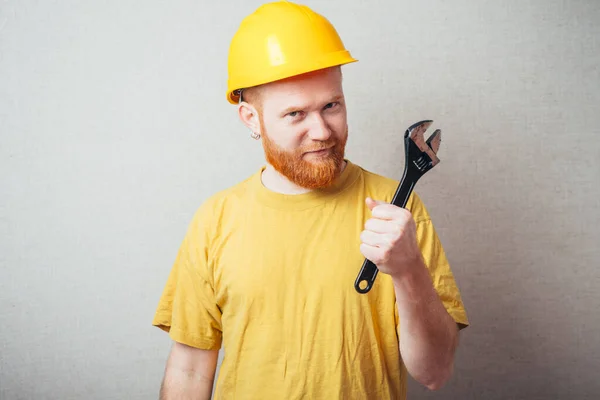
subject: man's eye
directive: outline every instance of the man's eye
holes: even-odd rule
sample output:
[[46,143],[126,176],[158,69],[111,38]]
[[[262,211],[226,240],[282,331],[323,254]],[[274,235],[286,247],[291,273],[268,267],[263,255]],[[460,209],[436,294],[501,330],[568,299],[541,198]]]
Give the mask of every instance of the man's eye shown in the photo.
[[331,102],[333,103],[329,103],[323,108],[327,109],[329,109],[333,108],[339,104],[336,102]]
[[292,111],[287,114],[287,116],[292,118],[295,119],[298,117],[301,117],[303,112],[301,111]]

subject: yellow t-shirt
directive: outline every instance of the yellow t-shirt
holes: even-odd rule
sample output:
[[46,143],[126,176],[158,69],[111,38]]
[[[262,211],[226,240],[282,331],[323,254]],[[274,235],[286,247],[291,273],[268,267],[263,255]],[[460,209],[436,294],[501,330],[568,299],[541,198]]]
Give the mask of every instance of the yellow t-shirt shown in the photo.
[[[223,343],[224,357],[215,388],[215,399],[404,399],[406,395],[406,373],[399,351],[399,324],[393,285],[390,276],[380,272],[372,290],[366,294],[355,292],[354,283],[364,259],[360,252],[360,233],[371,213],[365,204],[366,196],[390,202],[399,182],[369,172],[348,161],[347,167],[332,187],[298,195],[282,195],[266,189],[261,182],[261,170],[245,181],[211,197],[196,211],[179,251],[152,324],[169,332],[172,340],[203,349],[218,349]],[[414,191],[407,206],[416,220],[418,241],[436,289],[450,315],[461,325],[468,325],[467,317],[449,265],[426,209]]]

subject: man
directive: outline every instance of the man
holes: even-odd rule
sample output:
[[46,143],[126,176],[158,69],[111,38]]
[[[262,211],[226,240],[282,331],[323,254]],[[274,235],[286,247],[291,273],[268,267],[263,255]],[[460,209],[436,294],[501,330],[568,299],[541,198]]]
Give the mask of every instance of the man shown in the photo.
[[[215,391],[216,399],[405,399],[407,373],[431,389],[440,388],[451,375],[459,329],[469,324],[454,278],[425,206],[414,192],[405,210],[389,204],[399,182],[366,171],[344,157],[348,130],[340,66],[354,61],[329,21],[306,7],[283,1],[264,5],[244,20],[230,45],[228,101],[237,105],[240,119],[263,144],[267,164],[245,181],[210,197],[196,211],[177,256],[152,324],[167,331],[175,342],[169,357],[161,390],[161,399],[208,399],[211,395],[219,348],[224,347],[224,357]],[[353,284],[365,257],[373,261],[382,271],[370,293],[358,294]]]

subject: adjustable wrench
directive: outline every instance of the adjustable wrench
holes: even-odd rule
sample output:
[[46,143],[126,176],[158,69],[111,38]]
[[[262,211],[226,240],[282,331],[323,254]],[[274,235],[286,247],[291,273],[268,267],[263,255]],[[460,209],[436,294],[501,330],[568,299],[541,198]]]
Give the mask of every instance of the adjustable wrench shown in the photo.
[[[407,129],[404,136],[405,148],[405,167],[403,176],[393,198],[391,203],[399,207],[404,208],[418,180],[427,172],[440,162],[436,154],[439,149],[441,141],[441,130],[437,129],[425,142],[424,137],[424,133],[434,121],[428,120],[424,120],[414,124]],[[376,265],[366,258],[354,284],[357,292],[364,294],[370,291],[373,286],[374,282],[379,271]]]

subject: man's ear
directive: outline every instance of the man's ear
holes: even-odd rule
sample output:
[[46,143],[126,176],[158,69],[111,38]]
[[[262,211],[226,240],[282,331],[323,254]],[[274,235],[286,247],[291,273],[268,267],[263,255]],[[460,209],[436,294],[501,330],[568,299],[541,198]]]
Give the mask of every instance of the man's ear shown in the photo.
[[262,134],[260,127],[260,124],[258,112],[255,107],[250,104],[246,102],[242,101],[238,106],[238,114],[240,119],[245,126],[253,132],[257,134]]

